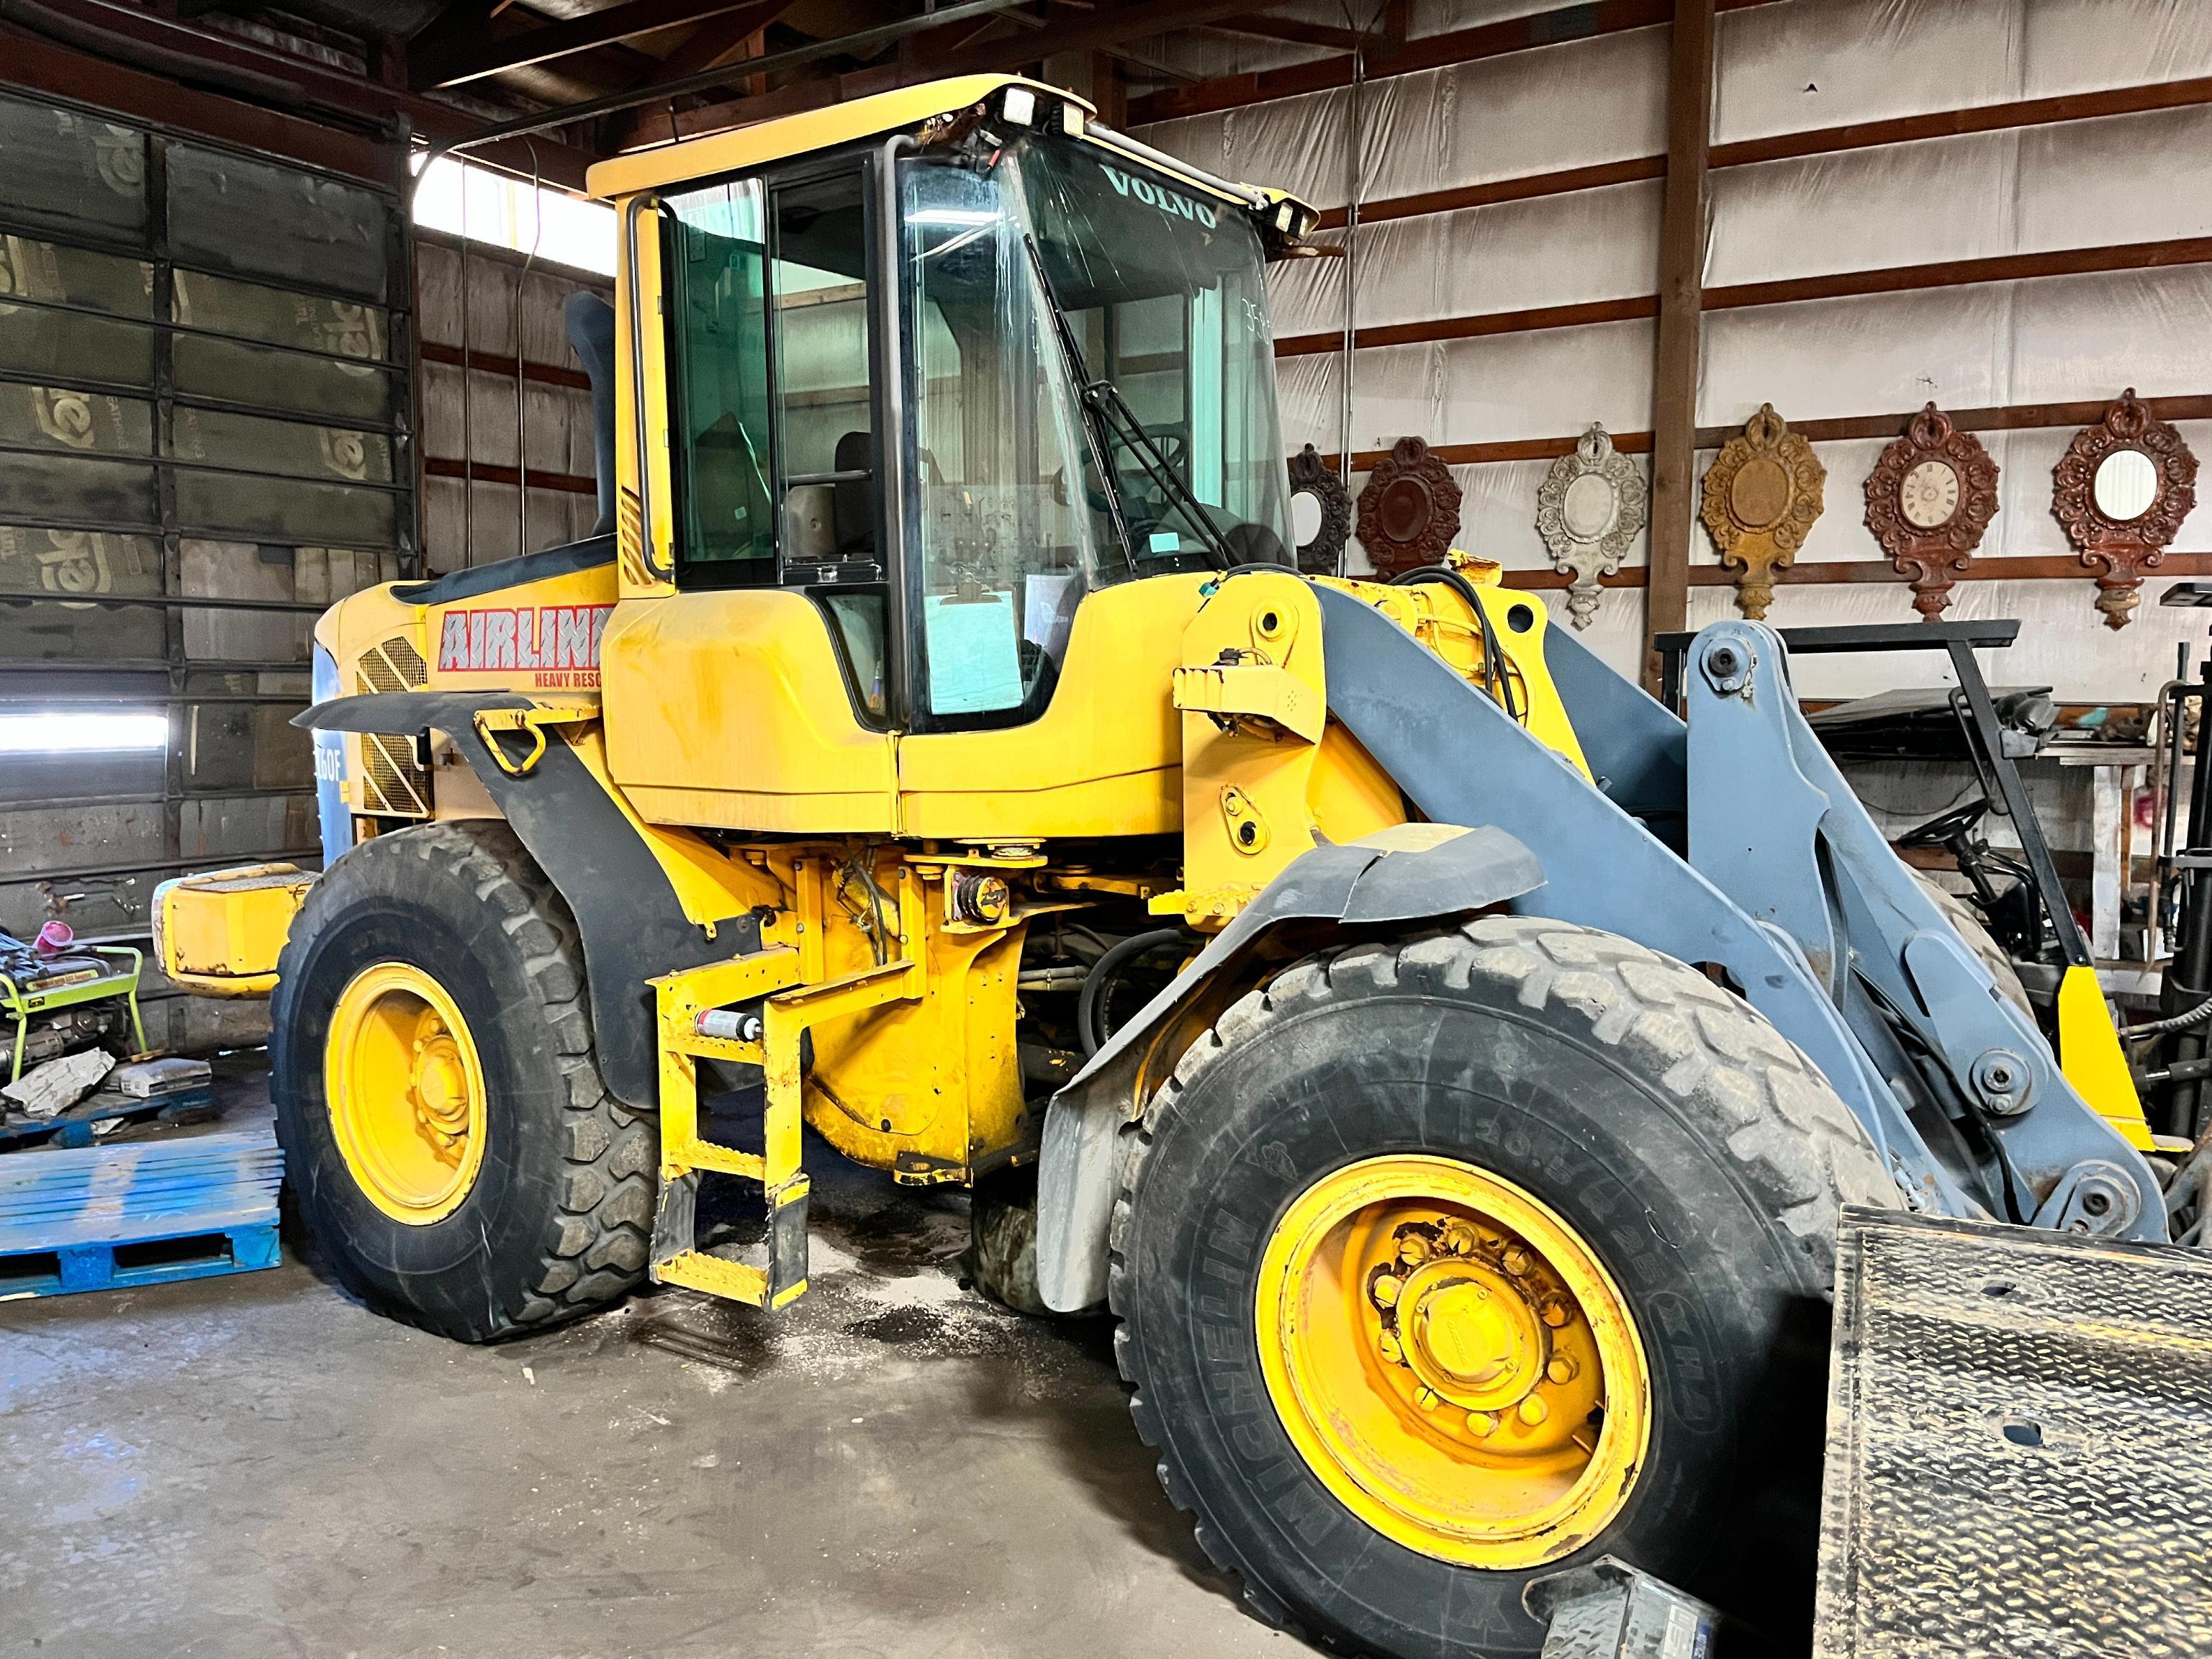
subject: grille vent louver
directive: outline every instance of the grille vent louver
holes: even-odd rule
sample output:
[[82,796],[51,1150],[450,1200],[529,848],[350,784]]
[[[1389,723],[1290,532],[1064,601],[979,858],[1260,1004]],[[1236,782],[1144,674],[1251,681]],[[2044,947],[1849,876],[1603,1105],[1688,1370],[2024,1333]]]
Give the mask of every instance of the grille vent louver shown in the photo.
[[[415,763],[412,740],[405,736],[368,733],[361,736],[366,811],[384,815],[422,817],[430,816],[430,789],[427,773]],[[398,692],[421,689],[428,675],[422,656],[404,636],[395,636],[365,651],[356,665],[356,691],[362,694]]]

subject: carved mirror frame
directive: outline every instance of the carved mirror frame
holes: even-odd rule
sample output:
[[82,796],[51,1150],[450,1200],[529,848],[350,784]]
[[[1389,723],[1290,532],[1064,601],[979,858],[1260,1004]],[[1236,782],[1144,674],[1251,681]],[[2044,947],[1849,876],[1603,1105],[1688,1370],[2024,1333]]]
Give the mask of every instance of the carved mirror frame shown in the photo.
[[1823,509],[1826,471],[1808,444],[1768,404],[1763,404],[1740,434],[1725,445],[1703,479],[1700,517],[1724,565],[1736,568],[1737,608],[1748,619],[1765,619],[1771,599],[1775,572],[1788,567]]
[[1558,570],[1569,574],[1568,601],[1571,625],[1578,630],[1587,629],[1594,619],[1602,577],[1613,574],[1646,522],[1649,489],[1635,464],[1616,452],[1602,423],[1593,422],[1570,453],[1557,459],[1539,490],[1536,526]]
[[[1915,607],[1926,621],[1937,621],[1951,602],[1951,588],[1968,567],[1998,508],[1998,467],[1976,437],[1960,430],[1931,401],[1911,422],[1905,433],[1885,448],[1865,483],[1866,523],[1899,574],[1911,580]],[[1947,515],[1933,523],[1912,516],[1917,482],[1940,477],[1939,469],[1951,475],[1951,500]]]
[[1449,469],[1420,437],[1401,437],[1369,478],[1358,498],[1357,533],[1376,573],[1388,579],[1420,567],[1441,564],[1459,532],[1462,492]]
[[[2077,433],[2054,471],[2053,512],[2077,550],[2081,564],[2096,573],[2097,607],[2114,630],[2126,627],[2138,604],[2143,572],[2158,565],[2195,502],[2196,458],[2172,426],[2157,417],[2129,387],[2099,421]],[[2158,488],[2147,508],[2130,519],[2116,519],[2097,505],[2095,483],[2100,470],[2112,456],[2124,451],[2143,454],[2154,470]]]
[[1299,570],[1309,575],[1335,575],[1340,573],[1342,554],[1350,532],[1351,501],[1343,480],[1327,465],[1313,444],[1309,443],[1287,463],[1291,495],[1313,495],[1321,510],[1321,523],[1313,538],[1294,549]]

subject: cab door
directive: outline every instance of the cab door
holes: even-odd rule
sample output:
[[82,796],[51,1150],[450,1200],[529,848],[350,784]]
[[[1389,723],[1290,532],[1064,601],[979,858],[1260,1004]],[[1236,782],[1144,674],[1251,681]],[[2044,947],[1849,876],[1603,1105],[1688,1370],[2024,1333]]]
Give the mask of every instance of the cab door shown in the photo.
[[623,594],[602,641],[603,706],[611,770],[644,817],[657,822],[782,833],[888,833],[897,822],[888,597],[896,524],[884,485],[874,157],[850,155],[668,193],[647,205],[624,204],[626,276],[639,286],[625,317],[637,336],[625,353],[629,430],[645,438],[625,458],[625,493],[642,477],[644,500],[623,503],[646,556],[623,562]]

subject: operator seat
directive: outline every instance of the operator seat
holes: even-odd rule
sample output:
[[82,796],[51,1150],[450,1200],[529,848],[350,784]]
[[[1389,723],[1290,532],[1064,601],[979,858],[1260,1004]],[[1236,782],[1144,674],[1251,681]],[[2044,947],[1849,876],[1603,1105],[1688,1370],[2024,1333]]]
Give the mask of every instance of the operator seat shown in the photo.
[[832,486],[832,524],[836,555],[840,560],[877,561],[878,520],[871,434],[865,430],[848,431],[836,441],[833,465],[837,472],[868,472],[868,477],[837,480]]

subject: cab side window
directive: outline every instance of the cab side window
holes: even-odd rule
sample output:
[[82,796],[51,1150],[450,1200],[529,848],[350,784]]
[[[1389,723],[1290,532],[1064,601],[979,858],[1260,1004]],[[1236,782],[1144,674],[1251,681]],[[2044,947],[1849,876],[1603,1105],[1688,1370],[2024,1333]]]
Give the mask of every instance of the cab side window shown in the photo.
[[871,387],[867,225],[861,173],[848,169],[830,178],[778,187],[770,192],[775,228],[772,315],[786,580],[812,580],[826,566],[881,566]]
[[817,603],[846,668],[857,712],[872,721],[885,717],[885,605],[872,380],[868,215],[863,172],[856,167],[786,182],[739,179],[672,196],[666,200],[662,252],[671,375],[671,438],[678,513],[677,582],[683,588],[781,585],[802,588]]
[[677,559],[678,582],[690,586],[775,580],[776,552],[772,507],[772,422],[768,373],[768,262],[761,184],[748,179],[687,192],[669,198],[661,252],[670,337],[670,416],[674,493],[678,510]]

